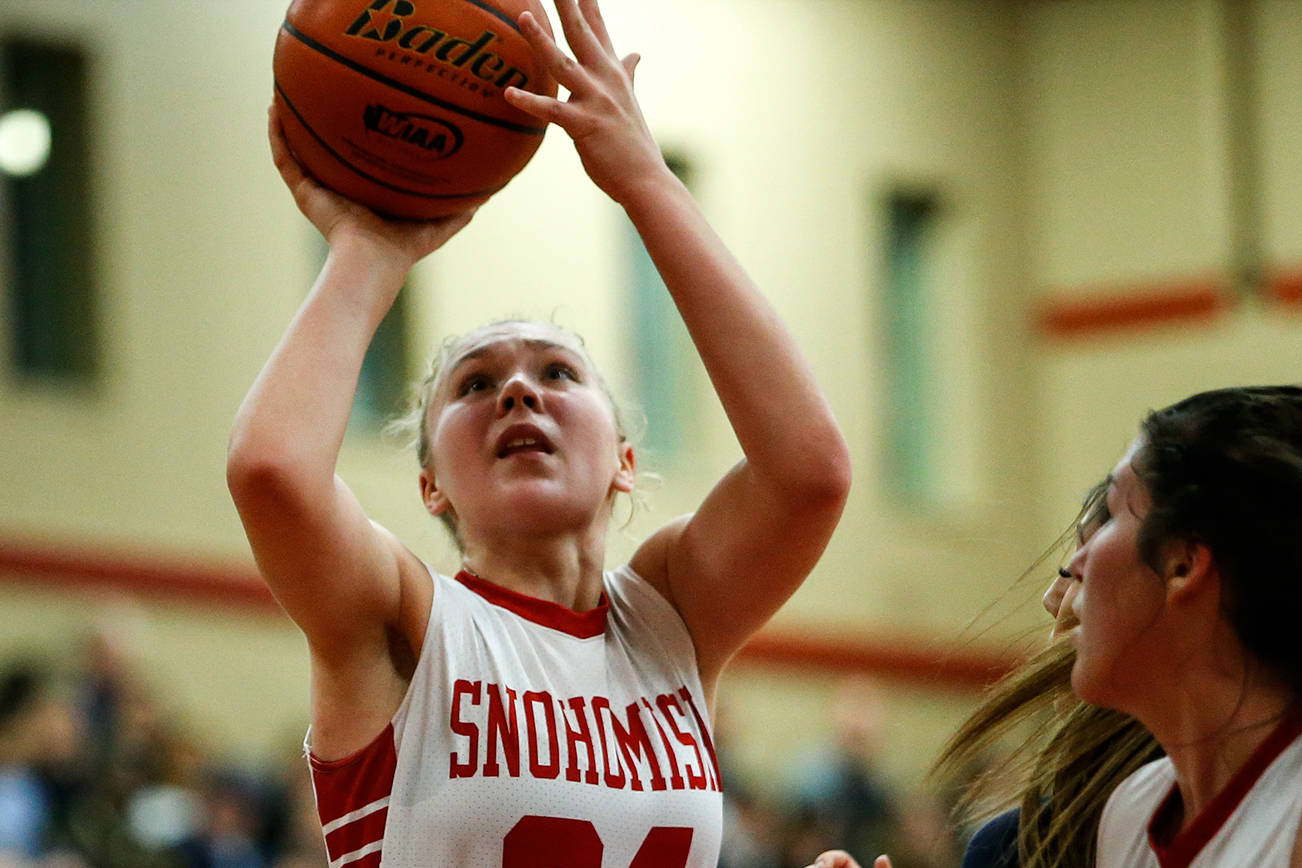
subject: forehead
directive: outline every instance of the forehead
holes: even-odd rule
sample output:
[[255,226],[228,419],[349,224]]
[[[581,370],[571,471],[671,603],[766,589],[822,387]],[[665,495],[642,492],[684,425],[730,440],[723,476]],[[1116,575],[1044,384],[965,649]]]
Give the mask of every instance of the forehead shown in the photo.
[[1142,437],[1136,439],[1114,468],[1107,478],[1108,484],[1107,496],[1116,506],[1113,511],[1122,506],[1136,516],[1142,518],[1151,505],[1151,496],[1146,484],[1136,470],[1136,465],[1142,458],[1142,452],[1146,444]]
[[1111,486],[1123,491],[1128,491],[1140,485],[1139,480],[1135,472],[1134,465],[1144,447],[1145,443],[1143,437],[1137,437],[1130,445],[1127,450],[1114,467],[1108,477]]
[[1107,504],[1118,500],[1133,512],[1143,511],[1147,504],[1147,490],[1135,472],[1134,463],[1144,445],[1142,438],[1137,438],[1095,491],[1097,497],[1092,495],[1086,504],[1087,510],[1078,521],[1076,529],[1078,542],[1083,543],[1098,523],[1101,509],[1107,511]]
[[523,322],[496,324],[475,331],[458,340],[448,348],[443,369],[449,371],[467,361],[522,350],[540,352],[560,349],[573,354],[586,361],[587,355],[578,339],[562,329],[544,323]]

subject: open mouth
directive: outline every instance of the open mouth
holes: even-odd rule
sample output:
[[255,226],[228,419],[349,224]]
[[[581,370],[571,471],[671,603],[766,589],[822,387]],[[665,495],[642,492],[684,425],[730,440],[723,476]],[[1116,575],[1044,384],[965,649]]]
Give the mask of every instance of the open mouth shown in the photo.
[[496,457],[503,458],[516,454],[533,453],[550,454],[554,452],[554,447],[545,435],[537,429],[530,426],[513,426],[499,437],[496,446]]

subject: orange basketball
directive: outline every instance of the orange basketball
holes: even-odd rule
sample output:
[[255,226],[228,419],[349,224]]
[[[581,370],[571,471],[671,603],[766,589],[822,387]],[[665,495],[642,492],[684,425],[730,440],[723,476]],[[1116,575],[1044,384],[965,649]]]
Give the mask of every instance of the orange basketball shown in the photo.
[[289,145],[300,162],[323,184],[386,215],[423,219],[460,212],[491,197],[525,166],[541,143],[546,126],[507,104],[502,91],[511,85],[553,97],[558,84],[537,63],[515,22],[526,0],[293,0],[278,34],[273,61],[275,95]]

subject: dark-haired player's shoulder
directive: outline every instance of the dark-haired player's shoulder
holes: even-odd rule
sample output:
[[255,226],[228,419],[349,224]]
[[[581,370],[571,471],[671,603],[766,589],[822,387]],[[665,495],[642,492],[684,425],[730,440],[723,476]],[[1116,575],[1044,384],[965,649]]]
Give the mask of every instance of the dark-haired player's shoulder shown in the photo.
[[1019,809],[1012,809],[991,819],[974,834],[965,851],[961,868],[1015,868],[1019,865],[1017,841],[1019,825]]

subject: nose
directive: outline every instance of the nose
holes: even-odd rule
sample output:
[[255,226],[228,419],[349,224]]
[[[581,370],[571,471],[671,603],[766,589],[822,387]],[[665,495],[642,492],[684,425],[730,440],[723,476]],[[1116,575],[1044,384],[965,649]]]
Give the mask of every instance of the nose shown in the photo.
[[1073,580],[1070,573],[1064,570],[1060,570],[1058,575],[1047,590],[1042,599],[1042,604],[1051,617],[1057,619],[1061,606],[1069,585]]
[[1055,623],[1051,633],[1051,638],[1055,638],[1069,631],[1080,623],[1075,604],[1080,592],[1080,582],[1072,581],[1065,591],[1055,617]]
[[515,374],[508,379],[499,392],[497,406],[499,416],[508,414],[520,406],[535,412],[542,412],[542,402],[541,391],[537,389],[534,383],[524,374]]
[[1043,605],[1055,621],[1051,633],[1051,639],[1060,636],[1080,623],[1075,610],[1075,603],[1081,587],[1080,575],[1079,551],[1066,568],[1060,568],[1058,575],[1043,597]]

